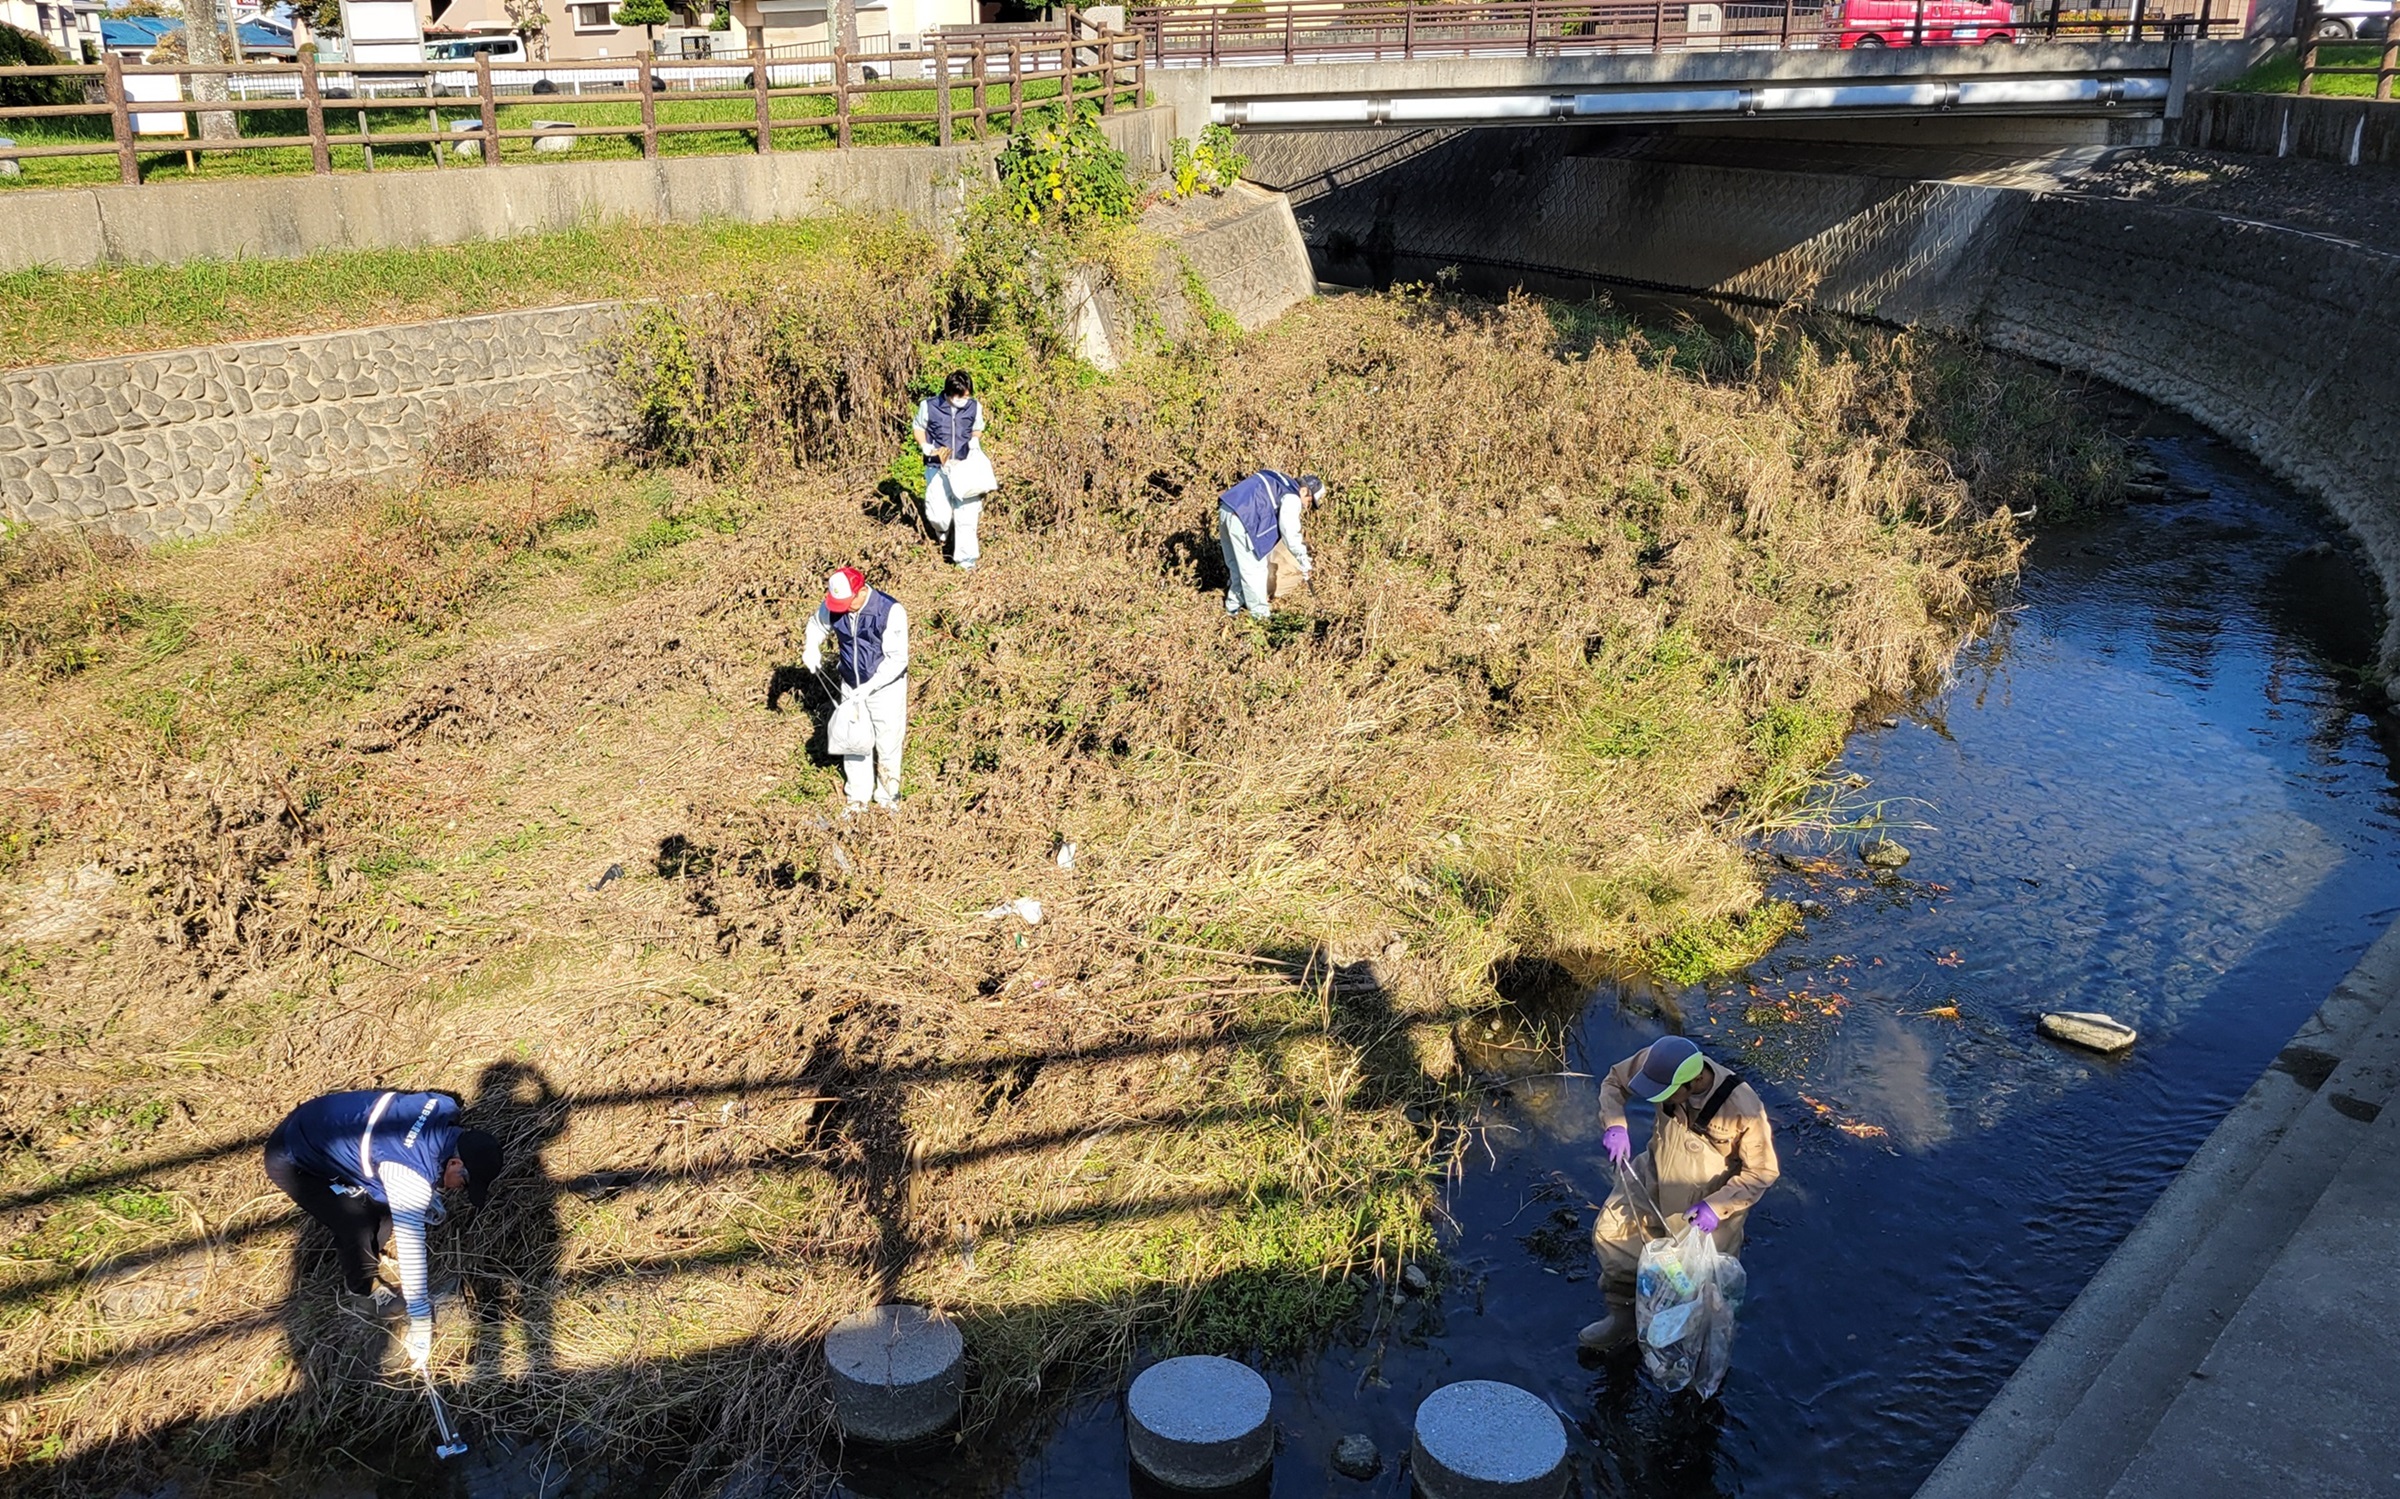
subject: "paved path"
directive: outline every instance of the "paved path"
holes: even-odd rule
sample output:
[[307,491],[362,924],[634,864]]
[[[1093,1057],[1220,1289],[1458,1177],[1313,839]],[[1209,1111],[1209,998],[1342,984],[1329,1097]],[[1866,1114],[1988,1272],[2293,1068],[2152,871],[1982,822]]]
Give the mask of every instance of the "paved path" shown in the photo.
[[2400,1493],[2400,1112],[2400,925],[2378,942],[2232,1112],[1921,1489],[1917,1499],[2252,1499],[2261,1493],[2344,1499]]

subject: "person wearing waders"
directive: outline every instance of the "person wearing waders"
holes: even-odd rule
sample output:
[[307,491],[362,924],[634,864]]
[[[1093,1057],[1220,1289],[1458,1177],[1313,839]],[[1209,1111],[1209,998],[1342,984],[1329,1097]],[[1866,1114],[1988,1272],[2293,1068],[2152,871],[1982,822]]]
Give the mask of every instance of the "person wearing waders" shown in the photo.
[[1324,480],[1312,474],[1295,479],[1276,470],[1259,470],[1220,495],[1220,539],[1229,575],[1225,606],[1228,616],[1246,610],[1261,621],[1270,617],[1273,602],[1295,584],[1278,587],[1279,575],[1295,572],[1302,582],[1313,576],[1313,564],[1301,532],[1302,509],[1314,506],[1324,493]]
[[835,678],[842,704],[859,701],[872,729],[873,753],[841,756],[848,811],[864,810],[870,800],[888,810],[899,800],[900,766],[907,715],[908,617],[905,608],[888,594],[868,586],[860,570],[846,566],[828,577],[824,601],[806,627],[803,662],[812,671],[820,671],[827,639],[836,645]]
[[[1690,1039],[1668,1035],[1614,1066],[1601,1083],[1599,1104],[1604,1146],[1613,1166],[1629,1169],[1672,1230],[1684,1221],[1712,1236],[1719,1251],[1739,1254],[1749,1210],[1780,1176],[1770,1121],[1756,1091],[1729,1070],[1708,1060]],[[1603,1351],[1625,1342],[1635,1333],[1634,1285],[1642,1248],[1660,1231],[1642,1206],[1629,1202],[1621,1185],[1603,1205],[1594,1229],[1608,1316],[1581,1329],[1577,1342],[1586,1350]],[[1637,1097],[1656,1105],[1648,1150],[1635,1161],[1628,1128],[1627,1103]]]
[[264,1171],[272,1183],[333,1235],[342,1286],[353,1295],[372,1296],[380,1307],[391,1295],[375,1278],[379,1255],[389,1243],[408,1320],[403,1346],[414,1369],[427,1368],[432,1344],[432,1309],[426,1265],[426,1231],[448,1219],[441,1192],[463,1190],[475,1208],[483,1208],[504,1165],[502,1146],[489,1132],[460,1127],[460,1100],[447,1093],[362,1090],[326,1094],[298,1106],[270,1133],[264,1149]]
[[962,571],[972,570],[979,559],[978,527],[983,498],[997,483],[981,440],[986,421],[969,373],[960,369],[947,375],[941,395],[921,401],[911,426],[925,463],[925,515],[938,540],[948,547],[952,564]]

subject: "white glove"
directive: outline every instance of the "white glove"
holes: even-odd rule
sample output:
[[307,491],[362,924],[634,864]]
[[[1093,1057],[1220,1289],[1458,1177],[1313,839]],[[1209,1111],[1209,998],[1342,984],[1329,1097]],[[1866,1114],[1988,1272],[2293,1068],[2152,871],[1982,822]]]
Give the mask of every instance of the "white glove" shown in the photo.
[[413,1370],[422,1373],[428,1371],[433,1339],[433,1327],[430,1319],[412,1319],[403,1338],[403,1344]]

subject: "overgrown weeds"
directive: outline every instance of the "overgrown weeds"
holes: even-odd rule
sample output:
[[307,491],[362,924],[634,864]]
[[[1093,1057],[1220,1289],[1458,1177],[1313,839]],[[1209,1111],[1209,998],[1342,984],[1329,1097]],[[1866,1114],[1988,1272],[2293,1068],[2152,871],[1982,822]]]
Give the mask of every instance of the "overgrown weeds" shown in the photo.
[[[299,1098],[364,1083],[456,1087],[515,1150],[506,1190],[439,1250],[457,1294],[436,1357],[460,1404],[491,1428],[673,1452],[687,1488],[756,1453],[806,1466],[825,1415],[811,1341],[831,1317],[895,1295],[955,1310],[976,1341],[979,1423],[1122,1362],[1134,1348],[1301,1348],[1433,1240],[1455,1020],[1486,1001],[1499,959],[1640,968],[1688,980],[1749,961],[1782,929],[1732,825],[1803,793],[1860,705],[1937,680],[2018,559],[2017,498],[2053,481],[2074,444],[2011,438],[2008,412],[2074,413],[2035,372],[2004,372],[1975,441],[1931,448],[1947,386],[1920,342],[1783,330],[1738,351],[1621,328],[1574,337],[1533,301],[1486,307],[1416,294],[1315,303],[1250,336],[1206,329],[1106,380],[1043,354],[1021,324],[944,321],[939,264],[896,237],[875,267],[679,324],[693,370],[657,414],[652,471],[492,473],[297,511],[202,549],[141,558],[29,551],[7,564],[16,714],[0,772],[41,806],[42,841],[0,881],[0,934],[83,924],[10,969],[11,1005],[58,1039],[1,1103],[0,1241],[29,1245],[0,1272],[11,1476],[68,1489],[137,1468],[227,1476],[286,1451],[371,1442],[422,1418],[379,1327],[337,1309],[254,1168],[256,1138]],[[822,576],[855,562],[912,610],[910,757],[898,814],[846,823],[794,652]],[[1008,369],[984,568],[959,577],[873,493],[904,437],[910,383],[967,347],[1026,360]],[[1309,525],[1319,593],[1261,630],[1222,611],[1215,496],[1261,462],[1322,470],[1334,492]],[[148,1221],[63,1257],[121,1189],[190,1203],[195,1230]],[[71,1121],[173,1099],[174,1146],[105,1147]],[[70,910],[45,882],[91,866],[105,887]],[[178,630],[78,603],[114,588]],[[671,339],[643,353],[645,390],[674,368]],[[72,672],[41,664],[66,639],[89,653]]]

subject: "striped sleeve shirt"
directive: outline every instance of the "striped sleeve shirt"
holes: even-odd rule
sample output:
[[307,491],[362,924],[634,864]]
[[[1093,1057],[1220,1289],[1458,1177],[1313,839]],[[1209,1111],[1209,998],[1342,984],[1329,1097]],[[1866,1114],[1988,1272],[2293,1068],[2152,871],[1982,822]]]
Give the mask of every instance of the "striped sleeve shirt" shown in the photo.
[[392,1223],[392,1250],[400,1268],[405,1306],[412,1321],[429,1321],[432,1315],[427,1272],[427,1228],[444,1217],[432,1183],[412,1167],[394,1162],[378,1163],[377,1173],[389,1207]]

